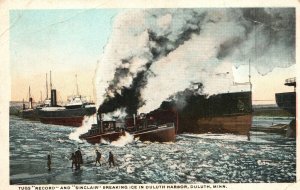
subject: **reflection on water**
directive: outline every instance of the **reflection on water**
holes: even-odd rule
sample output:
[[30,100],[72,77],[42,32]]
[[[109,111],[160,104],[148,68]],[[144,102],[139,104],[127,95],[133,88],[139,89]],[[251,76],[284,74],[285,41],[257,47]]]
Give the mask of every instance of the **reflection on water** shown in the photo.
[[[134,141],[123,146],[115,146],[111,144],[91,145],[85,142],[79,142],[69,139],[70,133],[74,132],[75,128],[42,124],[38,122],[25,121],[15,117],[10,117],[10,178],[11,184],[81,184],[98,183],[102,184],[119,183],[225,183],[272,182],[296,182],[296,141],[277,134],[268,134],[261,132],[251,132],[251,140],[247,142],[247,137],[227,134],[223,135],[215,134],[186,134],[178,135],[175,143],[155,143]],[[81,147],[84,163],[79,172],[71,169],[70,154],[75,151],[79,145]],[[109,151],[113,152],[116,158],[117,167],[109,168],[107,160]],[[102,161],[102,166],[94,166],[95,154],[95,149],[99,149],[103,156]],[[47,154],[52,154],[52,170],[48,173],[47,166]],[[255,124],[263,123],[271,119],[254,118]]]

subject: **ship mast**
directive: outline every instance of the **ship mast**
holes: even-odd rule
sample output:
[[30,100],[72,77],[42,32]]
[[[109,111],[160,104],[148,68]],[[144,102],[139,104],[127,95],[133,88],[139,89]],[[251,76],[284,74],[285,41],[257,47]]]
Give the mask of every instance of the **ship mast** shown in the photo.
[[52,89],[52,83],[51,74],[51,70],[50,72],[50,92]]
[[29,87],[29,100],[31,97],[30,86]]
[[46,74],[46,99],[48,99],[48,85],[47,76],[47,72]]
[[251,96],[250,101],[251,111],[253,109],[252,102],[252,90],[251,75],[251,61],[249,57],[249,78],[250,92],[250,96]]
[[77,74],[75,75],[76,81],[76,88],[77,96],[79,96],[79,93],[77,79]]
[[249,82],[250,88],[250,92],[252,92],[252,88],[251,77],[251,69],[250,58],[249,61]]
[[30,89],[30,85],[29,87],[29,109],[32,109],[32,99]]

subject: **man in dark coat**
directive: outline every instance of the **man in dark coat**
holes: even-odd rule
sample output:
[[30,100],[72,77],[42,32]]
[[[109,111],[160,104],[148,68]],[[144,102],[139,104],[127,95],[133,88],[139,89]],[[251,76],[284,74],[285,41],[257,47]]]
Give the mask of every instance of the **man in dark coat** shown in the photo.
[[83,164],[82,154],[81,153],[80,148],[77,148],[79,149],[75,152],[75,156],[76,162],[75,163],[76,169],[80,169],[80,165]]
[[75,153],[72,153],[70,159],[71,161],[72,159],[72,170],[75,164],[75,169],[77,164],[76,163]]
[[114,157],[114,156],[110,150],[109,155],[109,161],[108,159],[110,168],[111,166],[112,163],[114,167],[115,166]]
[[48,171],[52,170],[51,169],[51,157],[49,153],[47,157],[47,161]]
[[98,162],[101,167],[100,158],[101,160],[101,154],[97,149],[96,152],[96,160],[95,167]]

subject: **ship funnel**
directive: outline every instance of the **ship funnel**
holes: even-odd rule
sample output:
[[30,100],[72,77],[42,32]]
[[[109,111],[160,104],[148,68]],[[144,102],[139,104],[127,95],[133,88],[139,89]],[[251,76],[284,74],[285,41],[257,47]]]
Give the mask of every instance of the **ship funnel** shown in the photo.
[[29,109],[32,109],[33,107],[33,100],[30,96],[29,101]]
[[30,85],[29,87],[29,109],[32,109],[33,108],[32,104],[33,100],[31,96]]
[[98,112],[97,117],[97,124],[99,128],[101,134],[102,132],[103,134],[103,119],[102,121],[103,116],[101,112]]
[[23,110],[25,110],[25,106],[24,99],[23,100]]
[[51,106],[57,106],[56,92],[56,90],[55,89],[51,89]]

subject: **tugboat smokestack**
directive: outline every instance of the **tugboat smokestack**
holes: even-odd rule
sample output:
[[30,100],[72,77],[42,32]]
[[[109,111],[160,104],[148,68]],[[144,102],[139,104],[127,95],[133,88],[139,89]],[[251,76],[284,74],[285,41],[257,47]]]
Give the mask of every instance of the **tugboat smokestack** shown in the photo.
[[24,98],[23,100],[23,110],[27,109],[25,107]]
[[56,92],[56,90],[55,89],[51,89],[51,106],[57,106]]
[[33,100],[31,96],[30,85],[29,87],[29,109],[32,109],[33,108],[32,105]]
[[97,124],[99,128],[101,134],[102,132],[103,134],[103,125],[102,114],[103,113],[99,112],[97,114]]
[[29,109],[32,109],[33,107],[33,100],[30,96],[29,101]]

